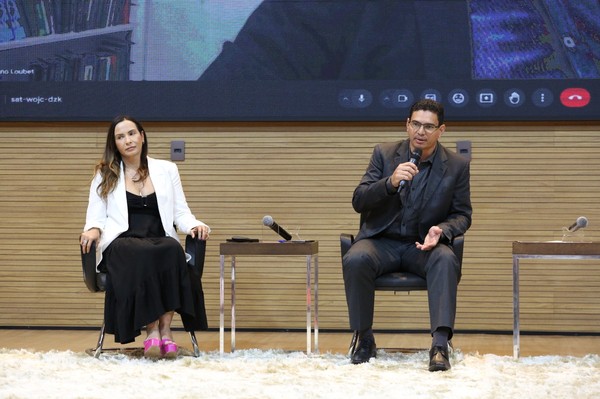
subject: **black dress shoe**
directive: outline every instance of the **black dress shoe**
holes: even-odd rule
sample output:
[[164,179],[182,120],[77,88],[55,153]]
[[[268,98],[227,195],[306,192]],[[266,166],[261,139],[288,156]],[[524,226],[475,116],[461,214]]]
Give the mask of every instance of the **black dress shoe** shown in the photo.
[[430,359],[429,366],[429,372],[440,371],[445,371],[450,369],[451,367],[449,360],[448,350],[447,347],[439,346],[433,346],[430,350],[429,355]]
[[359,364],[363,363],[368,362],[371,357],[376,357],[376,346],[374,338],[372,335],[361,338],[358,346],[354,352],[351,357],[351,362],[354,364]]

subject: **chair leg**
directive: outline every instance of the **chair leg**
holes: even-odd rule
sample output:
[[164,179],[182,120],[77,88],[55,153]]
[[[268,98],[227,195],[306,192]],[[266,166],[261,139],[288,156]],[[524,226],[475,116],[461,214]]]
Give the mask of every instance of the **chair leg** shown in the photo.
[[194,357],[199,357],[200,355],[200,351],[198,346],[197,339],[195,335],[195,333],[192,329],[192,331],[189,331],[190,338],[192,343]]
[[348,352],[348,356],[350,356],[351,357],[354,353],[356,349],[356,347],[358,343],[358,339],[359,333],[358,331],[354,331],[349,348]]
[[93,354],[93,357],[98,358],[102,352],[104,338],[105,336],[105,324],[104,321],[100,331],[98,341],[96,347],[92,350]]
[[[103,350],[103,344],[105,336],[105,324],[103,323],[100,331],[98,340],[97,344],[95,348],[87,351],[86,352],[96,358],[99,358]],[[190,331],[189,333],[192,345],[193,351],[193,357],[200,357],[200,352],[196,336],[194,331]]]

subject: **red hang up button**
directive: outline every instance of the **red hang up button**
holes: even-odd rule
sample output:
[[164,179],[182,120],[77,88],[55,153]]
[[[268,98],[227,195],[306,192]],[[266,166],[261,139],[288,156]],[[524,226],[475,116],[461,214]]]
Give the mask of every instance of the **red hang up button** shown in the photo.
[[560,101],[564,106],[574,108],[587,106],[591,99],[591,95],[586,89],[582,88],[566,88],[560,95]]

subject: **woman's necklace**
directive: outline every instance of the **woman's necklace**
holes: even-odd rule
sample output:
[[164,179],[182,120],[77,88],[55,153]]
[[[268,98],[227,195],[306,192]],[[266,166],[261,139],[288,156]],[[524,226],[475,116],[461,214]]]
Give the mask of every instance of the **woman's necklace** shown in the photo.
[[[136,169],[132,175],[126,168],[126,174],[131,180],[138,188],[140,197],[144,197],[143,192],[144,185],[144,181],[141,179],[137,170]],[[137,176],[139,180],[135,181],[136,176]]]

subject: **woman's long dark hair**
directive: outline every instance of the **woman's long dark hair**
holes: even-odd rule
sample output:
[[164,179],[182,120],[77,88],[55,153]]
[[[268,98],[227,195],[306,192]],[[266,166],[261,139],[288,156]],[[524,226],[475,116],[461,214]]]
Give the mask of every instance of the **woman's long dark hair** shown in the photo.
[[122,115],[115,118],[112,122],[107,132],[105,149],[102,159],[95,167],[94,174],[100,173],[102,177],[101,182],[97,188],[97,191],[101,198],[106,199],[111,192],[116,188],[120,175],[122,158],[116,146],[115,133],[116,125],[123,121],[127,120],[133,122],[140,133],[144,135],[139,169],[137,172],[139,176],[138,181],[144,181],[149,175],[147,155],[148,151],[148,140],[144,129],[140,122],[131,117]]

